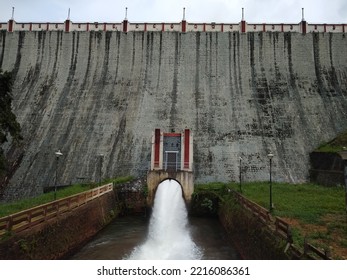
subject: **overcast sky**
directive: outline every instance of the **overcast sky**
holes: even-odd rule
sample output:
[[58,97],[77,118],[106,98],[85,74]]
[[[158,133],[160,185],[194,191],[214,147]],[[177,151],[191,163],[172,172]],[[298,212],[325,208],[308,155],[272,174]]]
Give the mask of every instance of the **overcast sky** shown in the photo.
[[252,23],[296,23],[301,21],[301,8],[305,8],[305,19],[310,23],[347,23],[347,0],[97,0],[93,1],[87,0],[0,0],[0,22],[7,22],[11,17],[13,7],[15,7],[14,18],[17,22],[63,22],[68,16],[68,11],[70,7],[70,19],[74,22],[121,22],[125,17],[125,7],[128,7],[128,21],[133,22],[181,22],[183,15],[183,7],[186,7],[186,21],[191,22],[212,22],[235,23],[241,21],[242,7],[244,7],[245,21]]

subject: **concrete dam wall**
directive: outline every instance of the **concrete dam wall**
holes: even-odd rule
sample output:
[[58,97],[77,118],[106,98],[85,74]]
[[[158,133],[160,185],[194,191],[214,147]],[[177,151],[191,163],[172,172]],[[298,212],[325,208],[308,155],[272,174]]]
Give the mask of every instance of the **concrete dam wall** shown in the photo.
[[[279,33],[256,32],[252,33],[164,32],[74,32],[66,33],[61,31],[11,32],[1,31],[0,36],[0,68],[13,72],[15,78],[13,92],[13,109],[21,125],[24,139],[20,151],[13,152],[9,144],[6,148],[9,156],[18,155],[18,164],[2,195],[5,200],[41,193],[43,188],[54,184],[57,175],[57,185],[73,183],[83,180],[98,181],[100,174],[104,178],[130,174],[136,176],[146,174],[150,159],[152,133],[156,127],[166,131],[181,131],[188,127],[194,135],[194,166],[195,182],[239,180],[239,156],[242,160],[243,180],[269,180],[269,162],[267,155],[270,151],[275,155],[273,159],[273,181],[301,182],[308,180],[309,154],[317,145],[331,139],[347,128],[347,39],[344,33]],[[57,165],[54,154],[59,148],[63,154]],[[102,165],[99,159],[100,154],[104,155]]]

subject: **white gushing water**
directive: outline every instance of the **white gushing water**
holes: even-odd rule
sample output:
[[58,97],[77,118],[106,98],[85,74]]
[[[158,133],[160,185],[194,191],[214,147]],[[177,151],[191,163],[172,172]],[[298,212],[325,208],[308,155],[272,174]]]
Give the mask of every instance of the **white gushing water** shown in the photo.
[[129,258],[133,260],[182,260],[201,259],[202,255],[202,251],[192,240],[188,227],[187,210],[183,199],[181,186],[174,180],[164,180],[158,187],[156,192],[152,214],[150,220],[148,237],[144,244],[135,247]]

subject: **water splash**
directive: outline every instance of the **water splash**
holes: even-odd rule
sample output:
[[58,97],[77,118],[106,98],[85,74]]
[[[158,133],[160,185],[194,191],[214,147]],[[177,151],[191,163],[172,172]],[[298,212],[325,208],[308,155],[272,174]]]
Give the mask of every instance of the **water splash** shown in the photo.
[[149,260],[153,259],[160,260],[201,259],[202,255],[202,251],[192,240],[188,227],[187,210],[183,199],[181,186],[175,180],[164,180],[158,187],[155,197],[152,215],[150,220],[148,237],[144,244],[135,247],[129,258],[135,260]]

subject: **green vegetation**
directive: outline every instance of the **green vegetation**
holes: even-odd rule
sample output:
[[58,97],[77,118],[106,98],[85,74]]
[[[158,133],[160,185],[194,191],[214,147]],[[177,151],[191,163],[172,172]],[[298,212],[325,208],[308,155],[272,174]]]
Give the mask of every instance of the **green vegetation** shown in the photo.
[[[328,249],[332,252],[333,258],[338,258],[347,259],[347,218],[345,210],[345,192],[343,187],[325,187],[313,184],[302,184],[272,183],[272,199],[274,207],[271,214],[282,218],[291,226],[294,242],[296,244],[303,247],[305,237],[312,244],[319,248]],[[269,196],[270,192],[269,182],[242,183],[242,195],[261,206],[269,210]],[[238,183],[211,183],[196,186],[193,197],[198,197],[206,194],[210,188],[212,194],[220,196],[222,201],[227,204],[234,203],[226,190],[229,188],[240,193],[240,187]],[[205,205],[209,206],[206,200],[200,199],[201,208]]]
[[[13,202],[8,203],[0,204],[0,217],[6,216],[17,212],[50,202],[54,200],[54,192],[49,192],[32,198],[28,198]],[[91,189],[91,185],[87,185],[77,184],[79,185],[74,185],[57,191],[57,199],[59,199],[85,191]]]
[[3,150],[1,146],[8,141],[8,135],[10,135],[16,144],[23,138],[20,134],[20,126],[16,119],[16,117],[12,111],[11,105],[12,103],[12,98],[11,94],[12,88],[12,73],[5,71],[4,73],[0,68],[0,176],[6,174],[7,170],[7,162]]
[[226,184],[220,183],[215,183],[203,184],[195,185],[191,203],[190,214],[194,216],[217,216],[219,208],[219,202],[224,200],[224,196],[227,192]]
[[[298,219],[306,223],[318,224],[323,216],[329,214],[343,214],[345,209],[344,190],[342,187],[331,187],[329,188],[312,184],[299,184],[277,183],[272,183],[272,199],[274,206],[272,214],[276,216]],[[268,182],[259,182],[257,183],[247,183],[242,185],[242,194],[263,207],[269,209],[269,194],[270,188]],[[230,187],[239,192],[239,184],[231,184]]]
[[[0,217],[2,217],[34,207],[40,205],[50,202],[54,200],[54,192],[50,192],[38,196],[33,198],[29,198],[9,203],[0,204]],[[77,184],[69,187],[64,188],[57,191],[57,199],[63,198],[83,192],[92,189],[98,186],[95,184]],[[133,177],[129,176],[127,177],[122,177],[111,179],[106,180],[101,184],[113,183],[118,184],[130,181]]]
[[347,147],[347,132],[344,132],[331,141],[323,144],[316,149],[317,152],[329,152],[334,153],[342,151],[343,149]]
[[120,177],[108,179],[105,180],[101,183],[104,184],[113,183],[114,185],[121,184],[134,180],[134,177],[132,176],[123,176],[125,177]]
[[[327,187],[310,184],[296,184],[274,183],[272,189],[274,208],[272,212],[272,216],[279,216],[289,223],[292,229],[294,243],[303,247],[305,238],[311,243],[319,248],[331,250],[334,258],[339,258],[346,259],[347,257],[347,228],[345,206],[345,192],[343,187]],[[250,183],[242,185],[243,195],[265,208],[269,208],[269,183]],[[235,185],[231,187],[236,190],[238,187]]]

